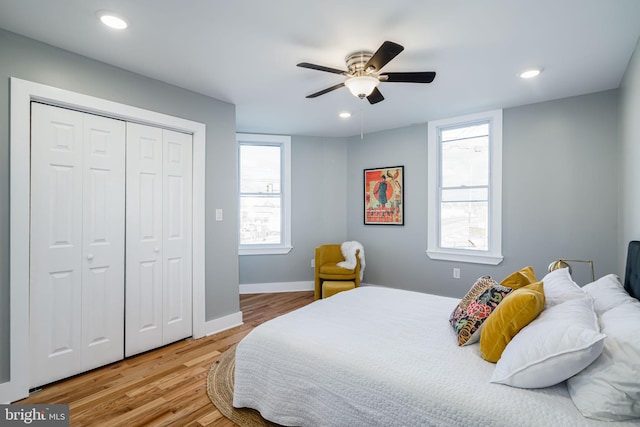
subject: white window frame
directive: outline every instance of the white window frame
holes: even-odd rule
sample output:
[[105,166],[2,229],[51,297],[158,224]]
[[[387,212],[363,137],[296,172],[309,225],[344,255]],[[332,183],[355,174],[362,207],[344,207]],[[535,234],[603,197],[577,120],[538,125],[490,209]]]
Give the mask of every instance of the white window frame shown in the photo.
[[[502,109],[428,122],[428,183],[427,188],[428,216],[427,254],[431,259],[482,264],[497,265],[503,261],[502,249]],[[489,221],[488,250],[453,249],[440,247],[440,190],[441,147],[440,138],[441,131],[449,128],[475,124],[473,123],[489,123],[489,151]]]
[[[239,255],[280,255],[287,254],[292,250],[291,237],[291,137],[282,135],[269,135],[237,133],[236,135],[238,154],[238,227],[238,249]],[[249,143],[257,145],[263,144],[273,146],[278,144],[281,148],[282,157],[281,170],[281,203],[282,225],[281,229],[282,237],[282,242],[278,244],[246,245],[240,244],[240,171],[240,147],[241,143]]]

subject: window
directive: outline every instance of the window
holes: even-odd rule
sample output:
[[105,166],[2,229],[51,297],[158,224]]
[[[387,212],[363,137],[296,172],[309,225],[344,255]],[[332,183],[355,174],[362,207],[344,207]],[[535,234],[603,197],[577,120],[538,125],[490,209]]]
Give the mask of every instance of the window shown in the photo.
[[290,207],[291,203],[290,160],[290,136],[246,134],[237,134],[239,168],[239,255],[287,254],[292,248],[291,243]]
[[489,112],[428,123],[428,237],[427,254],[433,259],[498,265],[502,260],[501,243],[502,110]]

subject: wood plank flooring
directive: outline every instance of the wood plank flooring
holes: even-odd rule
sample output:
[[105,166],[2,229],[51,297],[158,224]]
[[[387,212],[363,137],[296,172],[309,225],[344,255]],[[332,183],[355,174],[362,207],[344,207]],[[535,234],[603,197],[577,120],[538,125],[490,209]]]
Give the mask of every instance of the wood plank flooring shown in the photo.
[[243,325],[214,335],[196,340],[185,340],[46,386],[41,390],[16,403],[42,403],[51,404],[62,403],[70,405],[70,426],[207,426],[222,427],[237,426],[226,418],[213,406],[206,392],[206,380],[210,367],[220,354],[239,341],[256,326],[263,322],[313,302],[313,292],[294,292],[287,293],[240,295],[240,308],[243,313]]

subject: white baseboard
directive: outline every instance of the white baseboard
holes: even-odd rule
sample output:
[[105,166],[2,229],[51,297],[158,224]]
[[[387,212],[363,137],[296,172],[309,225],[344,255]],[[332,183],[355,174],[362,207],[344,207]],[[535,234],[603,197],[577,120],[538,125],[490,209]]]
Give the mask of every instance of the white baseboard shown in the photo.
[[267,283],[245,284],[239,284],[239,293],[242,294],[269,293],[290,292],[309,291],[314,291],[314,281],[303,281],[299,282],[283,282]]
[[204,329],[205,327],[205,335],[207,336],[230,329],[237,326],[243,325],[243,315],[240,311],[235,313],[205,322]]

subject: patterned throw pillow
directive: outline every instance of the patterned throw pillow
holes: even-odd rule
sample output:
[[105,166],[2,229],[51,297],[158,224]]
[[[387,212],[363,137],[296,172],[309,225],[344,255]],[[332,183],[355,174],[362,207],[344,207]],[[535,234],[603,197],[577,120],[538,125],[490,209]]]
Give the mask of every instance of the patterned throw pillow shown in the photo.
[[480,337],[480,332],[482,324],[495,309],[505,296],[512,292],[511,288],[499,285],[496,281],[489,276],[483,276],[477,280],[452,313],[449,320],[458,338],[458,345],[462,346],[471,344],[477,342]]

